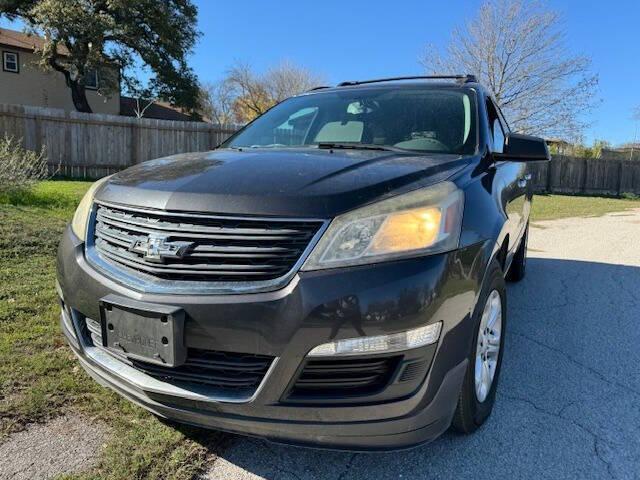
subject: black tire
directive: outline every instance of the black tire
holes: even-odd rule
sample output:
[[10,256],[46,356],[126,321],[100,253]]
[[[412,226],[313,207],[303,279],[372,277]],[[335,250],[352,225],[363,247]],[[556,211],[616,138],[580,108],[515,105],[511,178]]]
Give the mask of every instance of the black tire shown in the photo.
[[[488,271],[476,306],[474,310],[472,322],[473,328],[473,337],[469,353],[469,360],[467,369],[452,422],[452,428],[460,433],[469,434],[475,432],[488,418],[492,411],[502,363],[506,325],[506,291],[503,271],[498,262],[493,260]],[[475,383],[475,365],[478,336],[482,314],[489,295],[494,289],[500,294],[502,313],[502,322],[500,340],[500,347],[497,359],[495,373],[488,393],[484,401],[480,402],[476,394]]]
[[517,251],[514,256],[510,267],[506,277],[507,281],[512,282],[517,282],[521,280],[525,277],[526,269],[527,246],[529,226],[527,225],[525,231]]

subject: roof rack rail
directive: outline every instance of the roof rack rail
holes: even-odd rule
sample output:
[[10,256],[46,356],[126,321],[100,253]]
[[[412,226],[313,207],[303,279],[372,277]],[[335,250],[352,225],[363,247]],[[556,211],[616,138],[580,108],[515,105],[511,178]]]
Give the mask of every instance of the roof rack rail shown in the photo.
[[387,82],[392,81],[407,80],[430,79],[450,79],[459,81],[461,83],[468,83],[477,82],[476,75],[466,74],[464,75],[442,75],[420,76],[410,76],[392,77],[358,81],[344,81],[338,84],[337,87],[351,86],[365,84]]
[[318,86],[311,88],[308,90],[307,91],[309,92],[323,89],[332,88],[329,86]]

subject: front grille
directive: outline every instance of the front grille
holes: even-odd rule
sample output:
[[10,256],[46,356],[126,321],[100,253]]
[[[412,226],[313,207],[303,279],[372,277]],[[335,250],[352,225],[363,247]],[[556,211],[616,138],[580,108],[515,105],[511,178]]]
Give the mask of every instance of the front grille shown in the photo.
[[[98,204],[93,232],[95,249],[103,259],[124,269],[169,280],[242,282],[272,280],[284,276],[292,270],[322,225],[322,221],[299,221],[280,219],[270,219],[234,218],[152,211],[141,211]],[[157,247],[164,251],[157,256]],[[180,251],[174,254],[171,249]]]
[[[174,368],[160,366],[141,361],[129,359],[117,352],[104,349],[110,354],[122,361],[149,375],[166,382],[186,385],[193,384],[217,389],[217,393],[231,393],[235,396],[249,397],[254,393],[262,381],[274,359],[270,356],[253,354],[213,351],[189,348],[185,364]],[[84,322],[85,328],[84,333],[86,339],[95,346],[103,350],[100,323],[87,317]]]
[[299,375],[290,393],[290,398],[295,400],[306,399],[356,396],[373,394],[385,388],[389,382],[396,369],[401,357],[395,356],[391,357],[384,357],[308,360]]

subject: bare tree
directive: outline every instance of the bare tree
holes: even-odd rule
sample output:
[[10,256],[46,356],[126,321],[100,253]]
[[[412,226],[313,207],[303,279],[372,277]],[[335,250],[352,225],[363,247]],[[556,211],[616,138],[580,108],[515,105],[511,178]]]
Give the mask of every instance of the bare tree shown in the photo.
[[263,82],[259,76],[252,69],[248,64],[238,63],[229,70],[226,80],[232,86],[235,91],[235,97],[233,105],[234,113],[239,122],[247,122],[260,115],[270,108],[272,104],[269,98]]
[[632,115],[632,118],[635,124],[633,141],[631,144],[629,160],[633,160],[634,151],[636,147],[637,138],[638,132],[638,125],[640,122],[640,105],[634,108]]
[[539,135],[575,138],[587,125],[585,118],[595,104],[598,76],[590,71],[591,62],[589,57],[571,54],[566,48],[560,13],[545,8],[544,2],[518,0],[493,0],[485,3],[481,6],[477,16],[460,28],[455,28],[450,42],[443,54],[429,46],[420,61],[428,71],[442,73],[473,73],[490,89],[512,127],[517,131]]
[[287,98],[309,90],[312,88],[322,85],[324,81],[322,77],[312,72],[306,68],[298,66],[288,61],[283,61],[278,65],[268,70],[262,80],[269,99],[275,103],[280,102]]
[[146,111],[157,99],[153,98],[152,99],[136,97],[135,100],[135,106],[133,111],[137,118],[143,118]]
[[237,122],[234,114],[233,107],[236,96],[234,87],[231,82],[227,80],[223,80],[215,83],[207,83],[202,86],[201,93],[202,114],[213,122],[219,124],[231,124]]
[[301,93],[322,83],[322,78],[308,70],[288,62],[284,62],[262,74],[257,73],[247,64],[241,63],[237,64],[230,69],[225,80],[235,97],[233,103],[233,109],[237,122],[247,122],[260,115],[277,103],[291,96]]
[[137,118],[143,118],[148,108],[155,103],[158,99],[153,89],[146,86],[136,77],[126,77],[122,79],[121,86],[125,92],[135,100],[135,104],[133,111]]

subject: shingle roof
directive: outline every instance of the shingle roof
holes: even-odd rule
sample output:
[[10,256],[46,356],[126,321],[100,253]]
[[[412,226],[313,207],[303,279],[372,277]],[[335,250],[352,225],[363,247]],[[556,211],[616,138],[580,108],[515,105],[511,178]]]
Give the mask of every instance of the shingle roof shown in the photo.
[[[144,117],[145,118],[166,120],[189,121],[198,121],[197,119],[185,113],[181,112],[179,108],[162,101],[156,101],[145,110]],[[125,96],[120,96],[120,115],[125,116],[135,117],[136,100],[133,98]]]
[[[32,51],[36,49],[41,50],[44,46],[44,39],[39,36],[8,29],[0,28],[0,45],[7,46]],[[58,49],[58,53],[62,55],[68,54],[66,48],[59,46]]]

